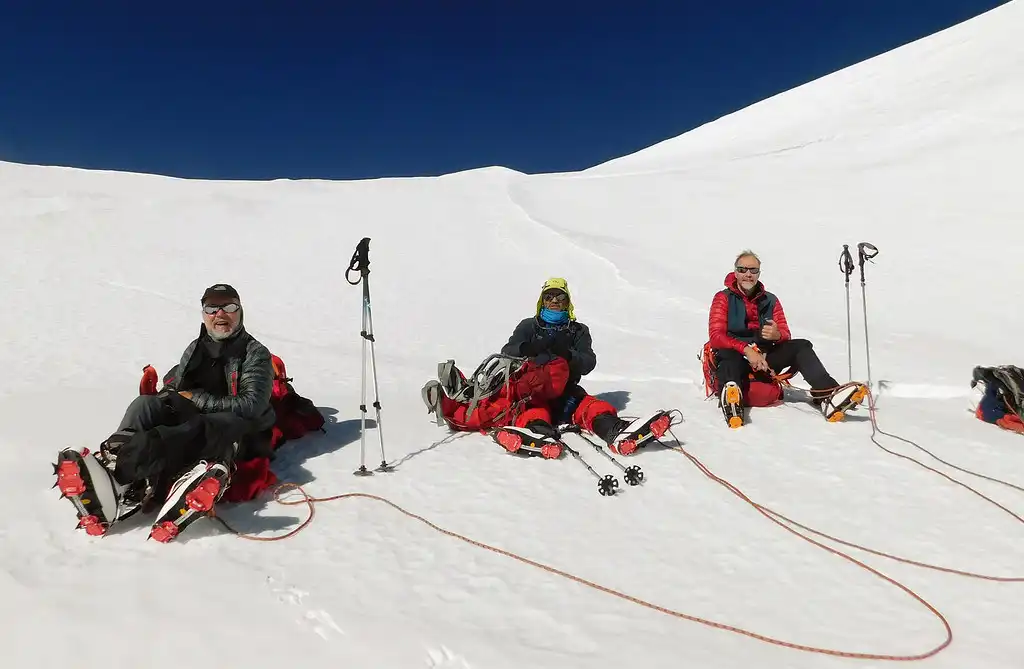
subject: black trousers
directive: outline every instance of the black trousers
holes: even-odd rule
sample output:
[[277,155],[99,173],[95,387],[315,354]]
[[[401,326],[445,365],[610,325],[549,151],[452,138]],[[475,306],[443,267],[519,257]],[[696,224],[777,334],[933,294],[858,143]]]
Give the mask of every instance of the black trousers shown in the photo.
[[114,472],[115,480],[124,485],[147,479],[154,483],[159,481],[158,489],[167,485],[200,460],[215,461],[231,466],[236,457],[237,450],[253,432],[251,421],[228,412],[200,414],[191,402],[173,393],[137,398],[127,412],[121,427],[126,423],[137,432],[119,449]]
[[[764,354],[771,369],[779,372],[791,366],[801,375],[811,388],[813,397],[824,397],[829,395],[833,389],[840,385],[827,371],[814,350],[811,342],[803,339],[791,339],[774,345]],[[751,368],[744,355],[732,349],[716,349],[717,375],[720,388],[730,381],[737,383],[746,395]],[[755,378],[763,375],[764,380],[770,381],[770,376],[763,373],[756,373]]]

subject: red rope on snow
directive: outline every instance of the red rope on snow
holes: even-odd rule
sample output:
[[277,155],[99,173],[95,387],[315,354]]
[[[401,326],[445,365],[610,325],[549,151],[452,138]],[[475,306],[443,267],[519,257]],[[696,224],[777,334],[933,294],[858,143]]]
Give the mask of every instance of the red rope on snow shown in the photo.
[[[795,643],[664,607],[588,580],[568,572],[533,560],[511,551],[490,545],[441,527],[381,496],[366,493],[352,492],[323,497],[312,497],[299,484],[283,483],[273,487],[274,500],[283,505],[306,505],[309,513],[306,519],[296,528],[283,535],[268,537],[261,537],[237,531],[220,518],[215,518],[239,538],[257,541],[279,541],[293,536],[309,525],[313,518],[316,504],[343,499],[365,498],[380,502],[442,534],[646,608],[674,617],[778,646],[800,651],[853,659],[896,661],[916,661],[935,656],[952,643],[952,628],[941,612],[908,586],[855,558],[810,537],[794,528],[871,554],[914,566],[983,580],[1003,582],[1024,582],[1024,577],[992,576],[920,562],[844,540],[802,524],[753,500],[734,484],[717,475],[694,455],[682,447],[676,438],[677,447],[669,447],[687,457],[706,477],[724,487],[772,522],[799,538],[821,549],[863,569],[903,591],[939,620],[946,637],[938,645],[919,653],[901,655],[839,650]],[[900,454],[884,447],[876,440],[876,434],[883,434],[911,444],[952,468],[1024,492],[1020,486],[959,467],[945,461],[912,441],[884,432],[878,427],[873,394],[868,388],[869,411],[873,428],[871,439],[878,446],[890,454],[909,460],[965,488],[1024,523],[1024,518],[966,484],[911,457]],[[298,500],[287,501],[281,498],[282,491],[295,488],[303,497]],[[848,387],[854,384],[845,384],[835,389]]]

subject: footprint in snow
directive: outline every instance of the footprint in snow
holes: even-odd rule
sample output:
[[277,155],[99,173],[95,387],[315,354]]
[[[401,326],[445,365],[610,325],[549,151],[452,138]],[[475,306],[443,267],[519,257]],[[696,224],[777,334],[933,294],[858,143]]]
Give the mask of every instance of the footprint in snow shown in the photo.
[[446,647],[442,645],[439,649],[429,649],[426,665],[429,669],[471,669],[471,667],[465,659],[455,654]]
[[[327,611],[320,609],[309,609],[296,621],[309,625],[314,633],[329,641],[330,631],[342,635],[346,634],[335,622]],[[280,602],[301,607],[305,598],[310,594],[302,590],[277,581],[273,578],[268,576],[266,581],[268,586]]]

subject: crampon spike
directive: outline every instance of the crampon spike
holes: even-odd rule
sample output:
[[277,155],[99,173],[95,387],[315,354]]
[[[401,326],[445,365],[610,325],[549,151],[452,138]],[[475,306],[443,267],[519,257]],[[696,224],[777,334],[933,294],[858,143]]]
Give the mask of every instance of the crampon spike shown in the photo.
[[179,531],[177,526],[172,521],[166,521],[153,527],[148,538],[153,539],[161,543],[168,543],[178,535]]
[[670,414],[666,414],[655,420],[651,425],[651,430],[654,435],[655,439],[660,439],[667,431],[671,426],[671,418]]
[[498,443],[508,451],[514,453],[518,451],[522,444],[522,437],[514,432],[506,431],[499,431],[495,438]]
[[209,511],[213,506],[221,486],[220,481],[215,478],[207,478],[198,486],[187,494],[185,498],[186,503],[189,509],[199,513]]
[[546,443],[541,448],[541,453],[544,458],[551,459],[556,459],[561,455],[562,449],[560,444],[556,443]]
[[81,518],[76,528],[84,528],[89,536],[101,536],[105,534],[107,529],[99,520],[97,516],[92,515]]
[[620,455],[629,455],[637,449],[636,439],[627,439],[617,444],[613,443],[608,446],[614,452]]

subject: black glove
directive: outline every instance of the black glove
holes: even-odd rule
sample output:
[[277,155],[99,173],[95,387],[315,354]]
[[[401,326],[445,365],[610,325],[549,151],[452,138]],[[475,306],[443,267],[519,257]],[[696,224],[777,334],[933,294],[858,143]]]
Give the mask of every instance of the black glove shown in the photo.
[[543,338],[534,338],[520,345],[520,355],[524,357],[534,357],[548,350],[550,343],[549,341]]
[[198,409],[192,401],[182,396],[177,392],[172,389],[165,388],[160,391],[157,396],[161,398],[164,404],[165,412],[168,412],[179,420],[183,422],[199,414]]
[[550,346],[550,351],[555,355],[563,358],[567,361],[571,361],[572,355],[570,347],[571,345],[571,335],[567,332],[563,332],[556,335]]

